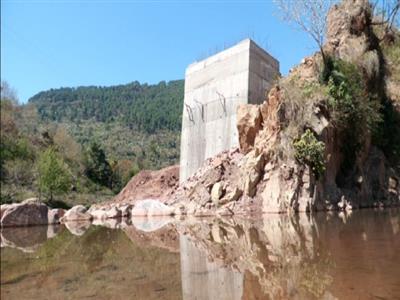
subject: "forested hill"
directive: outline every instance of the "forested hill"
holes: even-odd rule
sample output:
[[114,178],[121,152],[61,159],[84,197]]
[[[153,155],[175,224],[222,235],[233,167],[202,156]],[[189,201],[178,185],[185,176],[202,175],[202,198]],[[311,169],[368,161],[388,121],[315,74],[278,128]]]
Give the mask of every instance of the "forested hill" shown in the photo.
[[87,120],[92,120],[98,122],[107,123],[117,121],[139,131],[149,133],[155,133],[159,130],[167,129],[173,131],[179,131],[181,127],[181,112],[183,104],[184,84],[184,80],[176,80],[167,82],[163,81],[155,85],[141,84],[136,81],[129,84],[105,87],[90,86],[73,88],[61,88],[40,92],[29,99],[29,103],[35,103],[40,116],[43,120],[61,122],[66,122],[70,121],[76,123]]
[[180,130],[184,91],[184,80],[178,80],[151,85],[134,82],[124,85],[105,87],[89,86],[85,87],[52,89],[38,93],[30,99],[28,105],[18,105],[18,99],[6,82],[1,82],[1,143],[0,168],[1,188],[0,203],[18,201],[40,195],[51,200],[54,192],[58,199],[69,205],[95,203],[111,197],[122,189],[132,176],[143,169],[158,169],[179,163]]

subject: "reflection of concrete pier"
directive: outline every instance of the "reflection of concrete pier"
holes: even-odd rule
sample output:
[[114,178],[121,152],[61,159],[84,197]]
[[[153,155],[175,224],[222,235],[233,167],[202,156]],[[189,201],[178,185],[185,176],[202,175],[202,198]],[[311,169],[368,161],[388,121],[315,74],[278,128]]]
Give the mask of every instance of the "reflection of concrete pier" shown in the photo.
[[211,299],[232,300],[241,299],[243,291],[243,274],[228,268],[223,268],[215,263],[208,261],[205,253],[198,249],[186,236],[180,234],[181,271],[182,285],[182,294],[184,300],[189,300],[193,299],[200,300],[206,299],[213,300]]

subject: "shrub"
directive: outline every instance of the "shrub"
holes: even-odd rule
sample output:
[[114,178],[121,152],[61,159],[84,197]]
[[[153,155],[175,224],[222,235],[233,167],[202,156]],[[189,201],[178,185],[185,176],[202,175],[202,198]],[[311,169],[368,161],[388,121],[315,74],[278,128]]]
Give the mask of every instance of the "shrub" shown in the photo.
[[325,144],[322,142],[317,140],[315,136],[311,130],[307,129],[301,136],[300,138],[296,140],[293,144],[295,151],[295,157],[300,163],[308,165],[312,170],[314,174],[317,179],[321,177],[325,170],[325,163],[324,158]]
[[329,102],[330,107],[333,112],[334,121],[342,128],[348,128],[351,123],[352,126],[358,124],[365,127],[371,131],[375,130],[377,126],[382,120],[380,112],[381,105],[377,95],[369,91],[361,74],[359,69],[356,65],[340,60],[335,60],[333,63],[333,69],[328,81],[328,89],[330,97]]

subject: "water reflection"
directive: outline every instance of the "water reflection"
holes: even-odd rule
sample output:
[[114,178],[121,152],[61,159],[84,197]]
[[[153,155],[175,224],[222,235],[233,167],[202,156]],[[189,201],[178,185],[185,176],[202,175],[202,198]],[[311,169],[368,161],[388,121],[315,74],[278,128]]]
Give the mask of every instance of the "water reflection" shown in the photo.
[[[331,257],[315,244],[318,240],[318,227],[305,215],[292,217],[276,215],[272,215],[257,220],[239,219],[220,219],[184,224],[188,236],[180,240],[185,248],[181,255],[182,283],[189,281],[186,285],[191,286],[193,291],[202,291],[203,282],[207,282],[211,289],[217,289],[227,295],[234,287],[235,297],[230,296],[225,299],[268,299],[295,298],[304,299],[328,297],[327,288],[332,283],[332,278],[327,271],[332,265]],[[185,299],[219,299],[213,296],[208,297],[184,292]],[[209,277],[200,281],[198,277]],[[210,278],[217,274],[217,280]],[[204,255],[199,256],[199,248]],[[202,267],[209,270],[201,272]],[[219,281],[222,285],[214,287]],[[183,253],[187,253],[184,259]],[[215,271],[217,265],[219,271]]]
[[[312,217],[308,215],[267,215],[261,218],[177,219],[166,218],[117,220],[96,226],[88,224],[68,224],[67,227],[36,227],[1,230],[1,299],[69,299],[92,297],[99,299],[339,299],[400,299],[400,210],[377,211],[365,210],[347,214],[318,214]],[[16,248],[25,252],[12,250]]]
[[60,228],[60,225],[50,225],[48,226],[25,227],[11,228],[3,228],[0,233],[1,239],[1,247],[9,247],[18,249],[24,252],[30,253],[34,252],[39,246],[47,241],[47,239],[50,239],[56,236]]

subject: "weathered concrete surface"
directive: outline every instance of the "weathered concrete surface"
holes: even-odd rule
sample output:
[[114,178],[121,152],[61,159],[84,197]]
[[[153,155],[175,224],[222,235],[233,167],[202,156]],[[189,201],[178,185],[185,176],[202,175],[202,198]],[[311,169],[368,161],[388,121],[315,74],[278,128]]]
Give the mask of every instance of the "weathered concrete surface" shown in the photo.
[[211,157],[224,150],[238,146],[238,137],[236,125],[236,109],[239,104],[251,103],[258,104],[263,102],[266,98],[266,93],[270,88],[274,80],[279,74],[279,62],[249,39],[246,39],[238,44],[206,59],[192,64],[186,69],[185,84],[185,95],[183,111],[181,145],[180,176],[180,182],[184,181],[190,176],[203,164],[204,160]]

